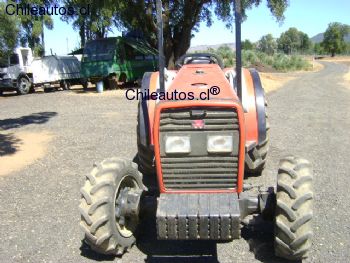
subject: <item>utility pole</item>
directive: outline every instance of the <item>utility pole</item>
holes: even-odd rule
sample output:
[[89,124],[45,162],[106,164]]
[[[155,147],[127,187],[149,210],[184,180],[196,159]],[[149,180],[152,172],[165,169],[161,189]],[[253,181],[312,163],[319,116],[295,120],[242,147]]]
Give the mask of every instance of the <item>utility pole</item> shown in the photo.
[[242,70],[241,41],[241,31],[242,11],[241,0],[236,0],[234,1],[235,19],[235,28],[236,44],[235,42],[236,48],[236,76],[237,94],[240,100],[242,101],[242,75],[241,68]]

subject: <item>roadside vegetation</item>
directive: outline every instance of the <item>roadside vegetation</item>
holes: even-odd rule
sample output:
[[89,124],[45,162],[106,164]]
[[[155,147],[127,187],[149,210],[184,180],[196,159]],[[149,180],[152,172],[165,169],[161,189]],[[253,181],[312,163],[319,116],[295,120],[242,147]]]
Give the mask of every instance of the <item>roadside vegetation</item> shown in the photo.
[[[278,71],[282,72],[302,70],[311,70],[312,66],[307,59],[300,55],[288,55],[281,53],[268,54],[261,51],[254,49],[256,50],[242,50],[242,62],[244,67],[254,67],[261,71],[265,72]],[[234,66],[235,60],[235,53],[233,49],[226,45],[224,45],[215,50],[213,49],[208,49],[207,52],[214,53],[220,56],[223,60],[226,67]]]
[[[242,62],[245,67],[254,67],[263,72],[271,72],[276,71],[281,72],[305,70],[312,70],[313,66],[310,62],[310,57],[317,58],[327,55],[335,56],[337,54],[350,55],[350,42],[346,41],[346,37],[350,38],[350,26],[339,23],[330,23],[326,31],[322,36],[323,41],[314,43],[307,34],[293,27],[282,33],[279,38],[275,38],[270,34],[264,35],[256,43],[246,40],[242,41]],[[216,54],[223,58],[225,66],[229,67],[234,65],[235,58],[235,52],[229,45],[223,45],[216,49],[209,48],[206,52],[211,52]]]

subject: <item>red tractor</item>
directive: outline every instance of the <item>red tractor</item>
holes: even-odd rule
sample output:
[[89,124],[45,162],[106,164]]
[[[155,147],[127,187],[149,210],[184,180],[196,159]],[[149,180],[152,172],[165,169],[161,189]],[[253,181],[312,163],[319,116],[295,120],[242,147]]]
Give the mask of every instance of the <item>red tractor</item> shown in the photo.
[[[153,198],[156,202],[156,216],[157,238],[168,240],[232,240],[240,237],[241,222],[249,215],[261,213],[263,217],[275,221],[275,255],[291,260],[299,260],[305,258],[311,245],[312,230],[311,226],[313,193],[312,188],[312,175],[309,161],[289,156],[281,160],[278,172],[276,192],[271,186],[268,190],[252,190],[243,183],[245,174],[261,174],[264,167],[268,149],[268,127],[265,98],[259,75],[255,70],[241,69],[240,32],[241,13],[239,0],[235,0],[236,26],[236,70],[224,67],[220,58],[212,54],[186,54],[177,61],[177,70],[164,71],[161,0],[157,0],[157,12],[159,47],[159,72],[145,74],[142,81],[138,111],[137,139],[138,147],[137,163],[121,158],[108,159],[95,166],[81,189],[82,199],[79,208],[81,215],[81,227],[86,235],[84,240],[93,250],[105,254],[121,255],[136,242],[135,232],[141,219],[140,214],[142,210],[147,210],[147,200]],[[156,183],[150,184],[153,178]]]

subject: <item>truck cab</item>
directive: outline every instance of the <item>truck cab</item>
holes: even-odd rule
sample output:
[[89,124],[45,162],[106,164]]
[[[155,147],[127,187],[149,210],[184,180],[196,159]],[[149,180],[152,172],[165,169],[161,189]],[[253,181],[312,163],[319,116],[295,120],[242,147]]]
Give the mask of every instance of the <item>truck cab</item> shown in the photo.
[[33,60],[32,50],[29,48],[21,48],[16,48],[15,52],[8,56],[7,60],[1,61],[0,66],[0,92],[7,91],[17,90],[17,92],[21,93],[21,91],[28,90],[28,92],[30,88],[30,84],[32,81],[32,74],[30,66]]

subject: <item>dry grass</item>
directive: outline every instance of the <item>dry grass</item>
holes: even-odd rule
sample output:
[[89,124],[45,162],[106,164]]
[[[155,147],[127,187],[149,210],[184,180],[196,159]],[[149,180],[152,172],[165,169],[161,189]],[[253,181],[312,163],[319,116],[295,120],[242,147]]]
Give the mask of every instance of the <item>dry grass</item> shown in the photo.
[[296,79],[298,76],[298,74],[306,74],[309,72],[317,72],[323,70],[324,66],[324,65],[313,59],[313,57],[305,57],[305,59],[309,61],[312,65],[312,69],[307,71],[303,70],[304,71],[297,71],[289,73],[259,73],[261,77],[261,79],[265,92],[270,92],[276,90],[280,88],[290,81]]
[[313,66],[312,71],[315,72],[323,70],[324,66],[324,65],[314,60],[311,62],[310,62],[312,65]]
[[331,57],[323,58],[322,61],[332,62],[337,63],[346,64],[344,65],[350,66],[350,56],[340,56],[336,57],[331,58],[333,57]]
[[259,73],[261,77],[262,84],[266,93],[276,90],[280,88],[288,82],[296,78],[295,76],[291,76],[290,74],[286,73]]
[[[313,67],[309,70],[306,71],[311,72],[309,71],[314,72],[321,71],[324,67],[325,66],[318,61],[314,59],[314,56],[304,56],[304,59],[308,61],[312,66]],[[304,71],[297,71],[300,72],[306,72]]]
[[27,166],[33,163],[37,160],[45,155],[47,149],[48,143],[53,139],[53,134],[47,131],[43,131],[41,132],[20,132],[16,133],[16,138],[19,142],[15,153],[8,155],[0,156],[0,176],[4,176],[16,171],[18,171]]
[[350,62],[350,56],[336,56],[334,57],[328,57],[322,58],[322,61],[339,62]]

